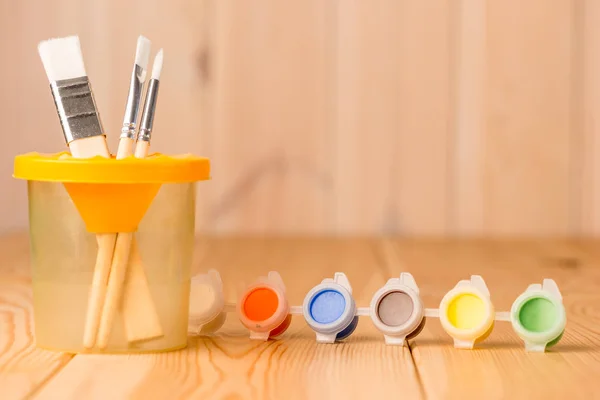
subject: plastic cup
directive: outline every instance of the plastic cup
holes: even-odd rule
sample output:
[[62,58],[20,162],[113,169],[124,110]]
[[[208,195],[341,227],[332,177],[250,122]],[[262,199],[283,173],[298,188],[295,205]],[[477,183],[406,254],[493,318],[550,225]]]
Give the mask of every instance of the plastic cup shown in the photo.
[[[35,335],[36,345],[46,349],[75,353],[86,352],[129,353],[164,351],[185,347],[187,342],[188,310],[191,265],[194,243],[195,181],[209,178],[209,160],[192,157],[174,158],[158,154],[148,159],[72,159],[67,154],[41,155],[33,153],[15,158],[15,177],[28,180],[28,191]],[[148,341],[132,342],[127,337],[122,309],[125,298],[123,294],[114,318],[107,345],[103,350],[96,348],[87,349],[83,346],[84,328],[98,249],[97,234],[129,232],[134,233],[134,239],[145,277],[144,286],[131,281],[128,271],[125,276],[125,289],[128,281],[133,289],[146,286],[164,335]]]

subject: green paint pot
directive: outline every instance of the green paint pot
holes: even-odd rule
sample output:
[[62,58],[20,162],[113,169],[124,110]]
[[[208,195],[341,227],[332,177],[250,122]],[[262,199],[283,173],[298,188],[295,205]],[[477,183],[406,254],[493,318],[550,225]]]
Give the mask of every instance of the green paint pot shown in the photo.
[[510,315],[513,328],[518,335],[525,343],[526,349],[530,351],[542,351],[558,342],[562,336],[566,323],[566,315],[564,306],[560,295],[547,290],[542,289],[541,285],[532,285],[516,299],[512,306]]
[[522,303],[518,312],[518,318],[521,325],[522,326],[529,331],[538,333],[548,331],[554,326],[557,315],[557,308],[552,301],[544,297],[534,297]]

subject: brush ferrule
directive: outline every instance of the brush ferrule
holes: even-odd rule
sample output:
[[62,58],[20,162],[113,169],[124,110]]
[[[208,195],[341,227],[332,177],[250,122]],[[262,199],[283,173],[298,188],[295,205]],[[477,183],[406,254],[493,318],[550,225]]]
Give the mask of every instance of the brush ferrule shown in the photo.
[[124,119],[120,137],[123,138],[135,139],[135,133],[141,99],[144,77],[145,79],[145,71],[140,65],[135,64],[132,72]]
[[151,138],[151,134],[156,106],[157,101],[159,84],[159,80],[151,79],[149,84],[145,101],[144,106],[140,127],[137,139],[139,141],[144,141],[149,142]]
[[104,134],[100,118],[93,95],[91,87],[87,76],[56,81],[50,84],[52,93],[67,145],[76,140],[91,137],[99,136]]

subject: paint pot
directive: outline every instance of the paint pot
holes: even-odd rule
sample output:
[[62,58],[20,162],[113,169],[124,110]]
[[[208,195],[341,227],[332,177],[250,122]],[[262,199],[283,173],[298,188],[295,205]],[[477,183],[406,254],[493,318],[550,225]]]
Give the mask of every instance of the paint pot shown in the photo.
[[542,352],[554,345],[562,338],[566,324],[566,312],[562,300],[562,296],[555,281],[551,279],[544,279],[542,284],[532,284],[515,300],[511,308],[510,317],[513,328],[517,334],[524,342],[527,351]]
[[345,339],[353,333],[357,326],[358,322],[358,316],[356,316],[356,307],[355,302],[352,296],[352,289],[348,280],[344,273],[335,273],[333,280],[329,278],[324,280],[318,285],[312,288],[304,299],[303,308],[303,314],[308,325],[315,331],[317,343],[331,343]]
[[289,306],[285,294],[285,286],[281,277],[276,271],[270,271],[267,277],[261,277],[253,284],[246,288],[237,307],[240,320],[245,327],[250,330],[250,339],[265,340],[279,336],[285,332],[291,323],[291,316],[289,313]]
[[403,345],[406,339],[410,339],[417,336],[423,328],[425,324],[424,307],[420,297],[418,287],[413,277],[410,273],[401,273],[400,278],[392,278],[381,288],[375,293],[372,299],[369,312],[372,320],[376,328],[383,333],[386,344],[395,345]]
[[472,275],[470,280],[462,280],[451,290],[445,295],[440,304],[439,309],[439,317],[443,328],[454,340],[454,348],[472,349],[475,343],[483,341],[491,332],[493,328],[495,313],[493,305],[491,301],[489,291],[482,277],[477,275]]
[[202,335],[214,333],[223,325],[226,319],[225,304],[221,279],[218,271],[212,269],[206,274],[198,275],[192,278],[190,286],[189,315],[189,329],[190,333]]

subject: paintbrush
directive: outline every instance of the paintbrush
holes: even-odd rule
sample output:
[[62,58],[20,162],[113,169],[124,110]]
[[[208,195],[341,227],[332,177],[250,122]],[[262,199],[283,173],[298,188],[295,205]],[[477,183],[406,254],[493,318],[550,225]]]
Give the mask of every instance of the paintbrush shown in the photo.
[[[48,78],[65,139],[73,156],[79,158],[88,158],[96,156],[110,157],[106,139],[100,119],[89,80],[86,74],[78,35],[41,42],[37,47]],[[112,254],[115,244],[116,237],[112,234],[97,234],[98,251],[88,303],[88,316],[100,311],[108,279]],[[84,336],[84,342],[87,348],[93,346],[93,337]],[[95,332],[95,328],[90,331]]]
[[163,63],[163,51],[161,48],[154,59],[152,74],[148,87],[145,99],[145,101],[135,152],[135,156],[138,158],[145,158],[148,154],[151,139],[151,135],[158,96],[158,92]]
[[[129,341],[146,340],[162,336],[163,332],[148,286],[143,264],[137,248],[137,244],[134,238],[132,245],[132,253],[128,273],[125,280],[123,308],[124,328]],[[163,62],[163,50],[161,49],[156,55],[153,65],[151,77],[148,86],[135,151],[135,157],[144,158],[148,155],[155,112],[160,78]]]
[[[133,140],[129,137],[135,137],[130,133],[131,129],[135,130],[143,85],[145,79],[150,50],[150,41],[141,35],[137,42],[136,54],[127,103],[122,132],[117,154],[118,160],[127,156],[132,152]],[[98,274],[98,282],[94,281],[87,312],[84,334],[84,347],[91,348],[95,345],[102,314],[106,300],[106,295],[112,269],[111,264],[117,236],[114,232],[113,234],[107,234],[107,239],[112,245],[99,248],[97,260],[102,260],[102,270]]]
[[52,39],[38,43],[38,48],[50,85],[65,139],[74,157],[81,158],[88,158],[96,156],[110,157],[110,155],[89,80],[86,74],[78,35],[62,38]]
[[[114,322],[114,318],[121,299],[123,299],[123,311],[125,330],[129,341],[146,340],[163,336],[162,328],[151,297],[143,267],[137,248],[137,244],[133,243],[133,233],[120,233],[117,237],[112,263],[105,304],[103,309],[98,338],[98,347],[102,348],[106,346]],[[163,53],[160,49],[154,61],[151,79],[148,86],[135,152],[136,158],[145,158],[148,152],[158,92],[159,83],[163,60]],[[129,263],[130,250],[134,250],[131,258],[133,262]],[[126,139],[130,140],[128,134]]]
[[117,154],[117,159],[124,158],[133,155],[133,147],[136,137],[136,128],[144,84],[146,76],[146,70],[149,60],[151,43],[147,38],[140,36],[137,43],[135,60],[131,77],[125,112]]

